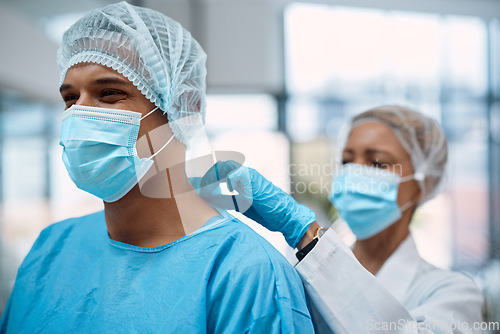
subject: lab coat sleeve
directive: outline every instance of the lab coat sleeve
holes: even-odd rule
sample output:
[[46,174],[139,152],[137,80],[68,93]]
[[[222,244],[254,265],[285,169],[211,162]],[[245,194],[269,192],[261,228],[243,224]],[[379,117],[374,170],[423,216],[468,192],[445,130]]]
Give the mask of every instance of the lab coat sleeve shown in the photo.
[[[317,333],[420,333],[452,334],[463,333],[481,333],[470,328],[465,330],[461,328],[450,329],[445,326],[428,326],[429,321],[436,321],[437,314],[441,322],[447,323],[459,321],[471,324],[471,320],[481,321],[480,315],[476,317],[461,311],[466,302],[469,306],[471,302],[480,306],[481,300],[480,294],[473,290],[473,285],[464,277],[464,281],[458,282],[442,282],[425,303],[414,310],[408,310],[363,267],[357,260],[350,249],[333,230],[329,230],[321,239],[315,247],[296,267],[302,279],[312,304],[312,313],[316,326]],[[438,287],[448,286],[443,290]]]
[[426,302],[419,306],[410,310],[411,315],[415,318],[422,329],[422,333],[482,333],[480,327],[482,319],[481,310],[484,301],[482,295],[470,278],[459,274],[443,278],[441,275],[431,275],[426,278],[429,282],[426,289],[421,289],[421,293],[427,297]]

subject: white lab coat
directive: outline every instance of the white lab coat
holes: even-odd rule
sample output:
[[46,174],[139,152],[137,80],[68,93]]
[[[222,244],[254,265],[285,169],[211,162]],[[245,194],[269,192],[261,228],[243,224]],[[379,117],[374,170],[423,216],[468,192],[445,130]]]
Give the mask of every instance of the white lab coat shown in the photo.
[[474,329],[474,322],[482,322],[481,311],[483,298],[479,290],[471,279],[462,274],[436,268],[421,258],[418,253],[413,239],[410,235],[389,258],[375,276],[368,272],[357,260],[350,249],[333,230],[329,230],[323,236],[310,253],[295,266],[302,278],[311,302],[318,333],[440,333],[483,333]]

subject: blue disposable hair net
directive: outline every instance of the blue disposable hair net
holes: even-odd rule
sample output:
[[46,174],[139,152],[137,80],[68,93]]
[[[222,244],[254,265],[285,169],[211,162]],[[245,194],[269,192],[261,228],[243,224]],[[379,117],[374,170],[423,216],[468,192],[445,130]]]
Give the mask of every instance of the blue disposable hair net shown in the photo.
[[123,75],[137,87],[140,92],[166,114],[175,137],[187,145],[197,129],[204,123],[206,108],[205,96],[206,88],[206,54],[196,40],[179,23],[155,10],[130,5],[124,1],[93,10],[81,18],[66,31],[57,54],[61,85],[69,68],[78,63],[89,62],[100,64],[111,68]]
[[351,130],[357,126],[366,122],[379,122],[389,127],[396,136],[403,147],[409,155],[411,159],[415,179],[418,183],[421,191],[421,198],[419,204],[423,203],[434,197],[442,188],[447,170],[448,152],[447,140],[443,131],[436,121],[419,112],[405,107],[394,105],[387,105],[374,108],[357,115],[352,119],[350,128]]

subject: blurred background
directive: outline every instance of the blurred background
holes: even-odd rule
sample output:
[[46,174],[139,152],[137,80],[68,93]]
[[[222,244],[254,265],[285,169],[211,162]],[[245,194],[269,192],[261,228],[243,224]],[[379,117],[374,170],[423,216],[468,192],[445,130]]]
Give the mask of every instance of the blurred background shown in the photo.
[[[329,187],[336,164],[339,134],[348,117],[380,104],[399,104],[415,108],[440,121],[449,141],[450,168],[444,192],[418,210],[412,226],[418,248],[424,258],[437,266],[466,272],[474,278],[487,297],[486,318],[492,321],[500,320],[500,0],[323,0],[298,2],[287,0],[138,0],[128,2],[158,10],[178,21],[195,36],[208,54],[208,105],[206,130],[214,150],[234,150],[245,154],[245,164],[254,168],[317,212],[319,224],[329,226],[337,216],[328,199]],[[102,210],[101,201],[77,189],[70,180],[61,160],[61,148],[58,144],[61,115],[64,106],[57,91],[59,80],[55,56],[63,31],[88,10],[114,2],[103,0],[0,0],[0,314],[13,286],[17,269],[41,230],[53,222]],[[293,263],[294,253],[279,236],[247,222],[268,239]],[[333,225],[349,243],[353,238],[341,222]]]

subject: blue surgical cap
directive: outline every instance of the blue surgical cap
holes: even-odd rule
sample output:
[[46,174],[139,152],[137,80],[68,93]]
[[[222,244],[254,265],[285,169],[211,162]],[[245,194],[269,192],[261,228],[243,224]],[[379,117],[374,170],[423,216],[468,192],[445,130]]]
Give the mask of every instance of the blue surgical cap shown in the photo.
[[204,121],[206,110],[205,94],[206,88],[206,54],[196,40],[179,23],[155,10],[130,5],[124,1],[93,10],[81,18],[66,31],[57,54],[61,85],[69,68],[78,63],[90,62],[110,67],[123,75],[137,87],[140,92],[166,114],[173,132],[177,139],[187,145],[200,123]]

